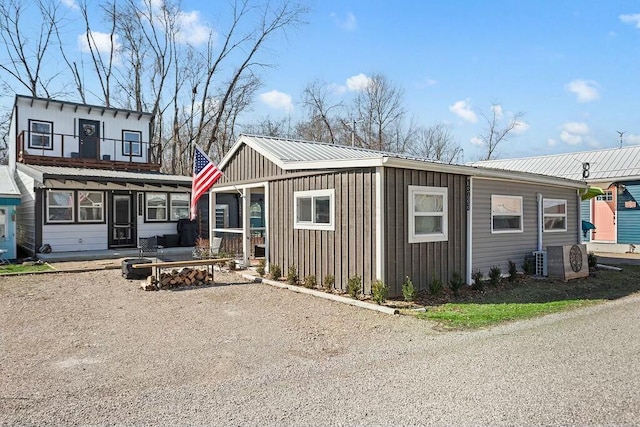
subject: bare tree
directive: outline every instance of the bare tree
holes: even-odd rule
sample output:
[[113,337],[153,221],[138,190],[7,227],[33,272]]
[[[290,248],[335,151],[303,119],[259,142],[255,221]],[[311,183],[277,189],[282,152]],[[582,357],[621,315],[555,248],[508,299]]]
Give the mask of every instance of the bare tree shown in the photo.
[[417,138],[411,154],[424,158],[443,162],[451,164],[459,161],[462,151],[461,146],[455,142],[448,126],[443,123],[438,123],[425,128],[420,128],[416,133]]
[[498,104],[494,103],[491,108],[491,115],[480,113],[485,119],[487,123],[487,127],[484,132],[478,136],[485,150],[485,154],[480,160],[490,160],[495,158],[497,146],[503,141],[506,141],[510,133],[520,125],[524,116],[524,112],[518,112],[514,114],[502,125],[502,107]]
[[328,85],[317,80],[306,85],[303,91],[303,104],[308,112],[309,120],[303,124],[299,123],[297,131],[300,137],[311,140],[332,143],[336,143],[336,121],[332,116],[333,112],[342,108],[342,102],[331,102],[330,98],[331,94]]

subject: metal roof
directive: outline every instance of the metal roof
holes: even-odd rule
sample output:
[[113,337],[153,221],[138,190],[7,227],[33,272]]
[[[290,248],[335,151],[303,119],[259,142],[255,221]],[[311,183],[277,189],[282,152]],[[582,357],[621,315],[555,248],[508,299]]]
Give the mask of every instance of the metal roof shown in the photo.
[[36,179],[41,183],[46,179],[58,179],[94,181],[105,182],[130,182],[156,184],[185,185],[191,185],[192,177],[188,176],[164,174],[157,172],[137,172],[95,169],[52,166],[28,165],[18,163],[17,166],[19,170]]
[[0,196],[5,197],[14,197],[19,198],[21,195],[19,190],[12,176],[9,166],[4,165],[0,165]]
[[640,145],[591,151],[512,159],[482,161],[470,163],[470,165],[506,170],[526,172],[578,180],[582,179],[583,163],[589,163],[589,175],[586,181],[593,182],[604,180],[617,180],[622,178],[633,179],[640,179]]

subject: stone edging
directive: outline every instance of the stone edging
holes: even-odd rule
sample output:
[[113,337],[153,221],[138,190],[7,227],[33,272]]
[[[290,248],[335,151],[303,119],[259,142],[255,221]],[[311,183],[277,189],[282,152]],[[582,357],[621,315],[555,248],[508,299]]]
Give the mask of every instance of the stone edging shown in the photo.
[[287,289],[296,292],[306,294],[325,299],[342,303],[391,315],[400,314],[398,309],[370,303],[320,291],[312,289],[305,288],[301,286],[296,286],[268,279],[262,278],[246,273],[237,272],[244,278],[255,282],[259,282],[282,289]]

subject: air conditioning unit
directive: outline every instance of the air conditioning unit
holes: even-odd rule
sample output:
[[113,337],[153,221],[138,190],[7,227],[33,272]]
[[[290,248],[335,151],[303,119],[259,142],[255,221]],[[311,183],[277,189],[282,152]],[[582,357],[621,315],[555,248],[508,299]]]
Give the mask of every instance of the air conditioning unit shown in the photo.
[[535,273],[536,276],[547,276],[547,251],[534,251]]

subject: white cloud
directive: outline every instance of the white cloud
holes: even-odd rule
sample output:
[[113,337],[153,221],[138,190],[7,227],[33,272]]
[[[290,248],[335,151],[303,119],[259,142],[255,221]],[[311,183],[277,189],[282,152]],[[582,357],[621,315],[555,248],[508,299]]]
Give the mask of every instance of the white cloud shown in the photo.
[[512,131],[514,135],[519,135],[523,134],[530,128],[529,124],[522,120],[518,120],[517,122],[516,120],[516,124]]
[[470,140],[470,142],[472,145],[481,146],[484,144],[484,141],[481,139],[477,137],[472,137]]
[[548,139],[547,141],[547,145],[551,147],[555,146],[557,143],[557,141],[553,139]]
[[623,142],[633,145],[640,145],[640,135],[629,134],[625,134],[623,138]]
[[362,73],[351,77],[347,78],[346,84],[347,88],[351,91],[358,91],[363,90],[367,88],[371,82],[371,78]]
[[62,0],[61,3],[70,9],[79,10],[79,7],[76,1],[74,0]]
[[464,120],[471,123],[476,123],[478,120],[476,113],[472,110],[469,104],[468,100],[460,100],[449,106],[449,110],[460,117]]
[[576,79],[565,85],[565,89],[570,92],[574,93],[577,97],[577,101],[583,103],[590,102],[599,99],[600,95],[598,89],[598,85],[596,81]]
[[183,43],[188,43],[194,45],[198,45],[206,43],[209,39],[209,36],[214,33],[213,29],[205,25],[201,21],[199,11],[192,11],[190,12],[179,12],[177,19],[179,27],[179,31],[177,35],[177,41]]
[[335,13],[331,13],[330,15],[333,19],[334,23],[340,28],[347,31],[351,32],[357,30],[358,25],[357,20],[354,14],[350,12],[348,12],[345,18],[341,18]]
[[567,122],[562,125],[560,136],[560,140],[567,144],[572,145],[577,145],[589,139],[590,130],[587,124],[583,122]]
[[[91,43],[96,51],[102,54],[108,54],[111,49],[111,34],[94,31],[90,32]],[[86,32],[78,36],[78,44],[81,52],[87,53],[91,52],[87,38],[87,34]],[[116,33],[113,37],[113,43],[115,52],[119,51],[121,47],[121,43],[118,42],[119,37]]]
[[328,89],[331,93],[339,95],[343,94],[348,91],[346,86],[334,83],[332,83],[328,85]]
[[494,113],[497,120],[500,120],[503,116],[503,110],[501,105],[499,104],[496,104],[492,105],[491,109]]
[[293,109],[292,99],[290,95],[275,90],[271,90],[273,91],[263,93],[259,95],[259,99],[265,104],[272,108],[277,109],[281,109],[287,112],[291,112]]
[[619,15],[619,18],[623,23],[636,25],[635,26],[636,28],[640,28],[640,14],[633,14],[629,15]]

